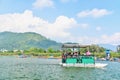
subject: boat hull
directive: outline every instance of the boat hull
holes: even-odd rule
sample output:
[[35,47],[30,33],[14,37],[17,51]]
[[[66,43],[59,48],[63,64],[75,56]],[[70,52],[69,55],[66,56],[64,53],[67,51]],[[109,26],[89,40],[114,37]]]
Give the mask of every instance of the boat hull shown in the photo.
[[93,64],[89,64],[77,63],[73,64],[71,63],[67,64],[69,63],[60,63],[61,66],[66,67],[89,67],[102,68],[106,66],[107,66],[107,64],[97,63]]

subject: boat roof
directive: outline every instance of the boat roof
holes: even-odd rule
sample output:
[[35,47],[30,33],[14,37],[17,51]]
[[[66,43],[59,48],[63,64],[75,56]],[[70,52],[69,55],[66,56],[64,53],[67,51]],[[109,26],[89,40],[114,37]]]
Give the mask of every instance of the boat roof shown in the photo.
[[85,48],[90,46],[91,45],[86,45],[74,44],[64,44],[63,43],[62,48]]

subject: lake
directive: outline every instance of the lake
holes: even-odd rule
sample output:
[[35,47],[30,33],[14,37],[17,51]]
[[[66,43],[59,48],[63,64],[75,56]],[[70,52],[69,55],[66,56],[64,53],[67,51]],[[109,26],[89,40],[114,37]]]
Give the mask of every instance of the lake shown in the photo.
[[109,63],[107,64],[109,65],[104,68],[75,68],[69,67],[71,68],[65,68],[59,65],[60,59],[48,59],[32,58],[17,58],[13,56],[12,57],[8,56],[0,56],[0,80],[120,80],[120,63],[118,62],[108,62],[110,61],[102,62],[103,63]]

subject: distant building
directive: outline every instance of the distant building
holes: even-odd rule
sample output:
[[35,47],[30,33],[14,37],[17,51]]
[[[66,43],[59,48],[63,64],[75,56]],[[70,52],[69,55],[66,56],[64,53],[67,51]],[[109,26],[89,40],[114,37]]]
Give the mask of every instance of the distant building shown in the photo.
[[3,48],[4,49],[0,49],[1,52],[8,52],[8,50]]
[[13,51],[13,52],[17,52],[19,50],[16,49],[14,50]]
[[120,45],[118,45],[117,48],[117,52],[120,52]]

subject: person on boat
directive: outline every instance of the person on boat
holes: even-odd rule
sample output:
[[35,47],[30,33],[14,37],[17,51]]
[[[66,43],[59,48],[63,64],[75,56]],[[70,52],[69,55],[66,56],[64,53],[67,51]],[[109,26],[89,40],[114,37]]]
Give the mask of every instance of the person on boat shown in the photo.
[[73,58],[76,58],[78,56],[78,52],[74,52],[73,54]]
[[71,58],[72,56],[71,52],[69,52],[67,56],[67,58]]
[[86,54],[87,56],[91,55],[90,51],[87,51]]
[[79,57],[81,55],[79,50],[78,55]]
[[110,60],[110,50],[108,50],[110,49],[106,50],[106,60]]
[[62,57],[62,63],[65,63],[66,61],[66,56],[63,52]]

